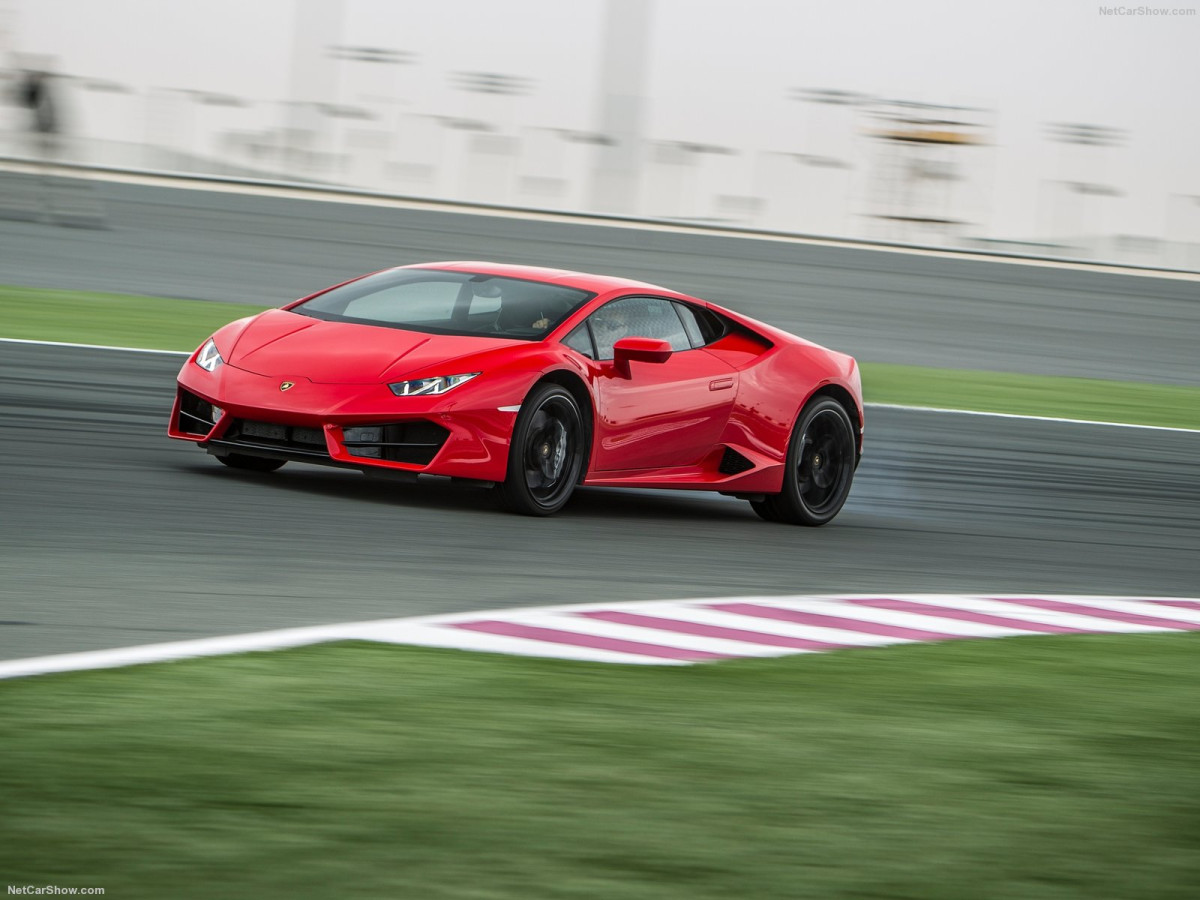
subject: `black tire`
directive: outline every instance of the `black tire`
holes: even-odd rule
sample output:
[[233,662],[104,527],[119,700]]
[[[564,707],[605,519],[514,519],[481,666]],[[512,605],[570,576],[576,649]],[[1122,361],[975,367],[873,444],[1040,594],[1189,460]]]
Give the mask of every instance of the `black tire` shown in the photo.
[[259,472],[269,472],[277,470],[285,464],[285,460],[231,453],[223,455],[216,455],[216,459],[226,466],[237,469]]
[[782,492],[751,503],[757,515],[768,521],[811,526],[824,525],[833,519],[841,509],[849,493],[857,461],[857,444],[854,426],[845,408],[833,398],[822,397],[812,400],[802,411],[789,442],[783,488]]
[[546,383],[536,386],[524,402],[515,424],[510,448],[506,480],[495,487],[501,504],[511,512],[542,517],[557,512],[566,504],[580,478],[586,454],[587,433],[578,403],[568,391],[558,385]]

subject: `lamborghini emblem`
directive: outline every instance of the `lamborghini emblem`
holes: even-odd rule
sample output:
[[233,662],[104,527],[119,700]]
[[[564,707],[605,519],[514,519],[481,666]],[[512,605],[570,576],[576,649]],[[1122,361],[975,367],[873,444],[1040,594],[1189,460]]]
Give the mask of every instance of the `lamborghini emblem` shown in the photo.
[[295,383],[291,381],[285,381],[280,384],[279,389],[281,392],[285,392],[294,386]]

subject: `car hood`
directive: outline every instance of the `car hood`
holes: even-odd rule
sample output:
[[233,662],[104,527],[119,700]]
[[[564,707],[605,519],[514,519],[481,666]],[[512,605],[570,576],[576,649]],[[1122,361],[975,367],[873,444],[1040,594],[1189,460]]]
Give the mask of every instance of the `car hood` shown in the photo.
[[[375,384],[395,380],[409,373],[487,351],[527,343],[522,341],[497,338],[429,334],[388,327],[319,320],[282,310],[271,310],[255,318],[243,331],[226,361],[237,368],[270,377],[302,376],[316,383],[345,384]],[[448,371],[441,374],[460,374]]]

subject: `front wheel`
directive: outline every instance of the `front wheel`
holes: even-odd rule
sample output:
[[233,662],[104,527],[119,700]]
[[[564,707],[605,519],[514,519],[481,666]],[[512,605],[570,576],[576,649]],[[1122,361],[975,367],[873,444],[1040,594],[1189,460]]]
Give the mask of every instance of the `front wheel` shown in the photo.
[[567,503],[579,479],[585,456],[585,428],[578,403],[568,391],[556,384],[544,384],[536,387],[526,399],[517,418],[510,447],[506,480],[496,487],[502,505],[511,511],[528,515],[543,516],[555,513]]
[[828,396],[812,400],[802,411],[789,443],[783,489],[779,494],[770,495],[761,501],[751,501],[758,516],[770,521],[812,526],[824,525],[835,517],[844,504],[849,492],[856,464],[857,445],[851,418],[840,403]]
[[216,455],[216,459],[226,466],[237,469],[259,472],[269,472],[277,470],[285,464],[285,460],[232,453],[228,454]]

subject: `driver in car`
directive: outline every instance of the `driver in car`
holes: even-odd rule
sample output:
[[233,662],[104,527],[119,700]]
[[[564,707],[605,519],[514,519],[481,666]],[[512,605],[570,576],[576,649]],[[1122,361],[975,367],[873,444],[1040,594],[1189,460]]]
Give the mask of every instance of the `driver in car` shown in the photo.
[[501,284],[494,280],[489,280],[474,286],[474,292],[477,297],[500,299],[501,304],[496,323],[501,330],[526,329],[545,330],[552,323],[542,310],[536,300],[527,297],[507,295],[502,292]]

